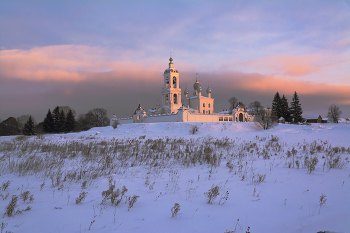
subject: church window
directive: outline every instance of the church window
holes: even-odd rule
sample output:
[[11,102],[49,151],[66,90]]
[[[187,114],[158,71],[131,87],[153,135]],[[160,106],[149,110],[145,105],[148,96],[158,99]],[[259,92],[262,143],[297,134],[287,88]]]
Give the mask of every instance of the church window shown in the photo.
[[176,88],[177,88],[177,79],[175,75],[173,78],[173,87]]
[[169,88],[169,77],[166,77],[166,88]]
[[165,96],[165,102],[167,105],[169,101],[169,97],[167,93]]
[[203,103],[203,107],[205,107],[205,103]]
[[177,94],[174,94],[173,97],[174,102],[173,100],[174,104],[177,104]]

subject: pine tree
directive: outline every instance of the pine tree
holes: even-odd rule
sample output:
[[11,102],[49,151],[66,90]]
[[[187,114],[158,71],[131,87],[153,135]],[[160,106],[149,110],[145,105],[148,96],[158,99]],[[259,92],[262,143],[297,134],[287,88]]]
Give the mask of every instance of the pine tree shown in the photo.
[[66,116],[63,110],[60,111],[59,122],[59,128],[58,126],[59,132],[66,132],[65,125],[66,127]]
[[303,120],[302,116],[303,110],[302,110],[299,98],[296,92],[296,90],[293,96],[290,109],[291,117],[292,117],[294,122],[301,122]]
[[55,133],[59,133],[61,128],[60,121],[60,110],[58,106],[53,110],[52,114],[53,120],[53,132]]
[[65,124],[65,128],[66,132],[70,132],[74,130],[76,126],[76,123],[72,110],[69,110],[69,111],[66,117]]
[[43,127],[44,132],[48,133],[52,133],[54,130],[54,122],[50,109],[49,109],[47,114],[44,120]]
[[33,135],[37,134],[35,133],[35,129],[34,120],[33,122],[31,115],[28,120],[25,124],[23,130],[23,134],[28,136]]
[[289,107],[288,106],[288,102],[285,96],[283,95],[281,99],[281,112],[282,116],[285,120],[285,121],[289,122],[291,120]]
[[282,115],[281,110],[281,98],[278,92],[276,92],[276,93],[273,100],[272,105],[272,110],[276,115],[279,119]]

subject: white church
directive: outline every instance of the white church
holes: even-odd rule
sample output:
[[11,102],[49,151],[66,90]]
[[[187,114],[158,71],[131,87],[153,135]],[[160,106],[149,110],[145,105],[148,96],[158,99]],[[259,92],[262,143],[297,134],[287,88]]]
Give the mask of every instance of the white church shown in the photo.
[[208,83],[206,91],[207,96],[202,95],[202,87],[196,76],[196,80],[193,86],[193,96],[189,96],[189,92],[186,88],[184,91],[185,100],[181,99],[180,77],[178,70],[174,66],[172,57],[169,58],[169,67],[164,72],[163,79],[164,77],[164,85],[161,91],[162,99],[161,104],[157,104],[155,108],[146,110],[142,108],[140,103],[131,117],[125,118],[117,118],[116,115],[112,115],[110,119],[111,126],[115,121],[119,121],[120,124],[137,123],[175,122],[242,122],[252,121],[254,117],[249,115],[245,108],[239,106],[235,108],[232,114],[226,113],[214,113],[214,99],[211,95],[211,90]]

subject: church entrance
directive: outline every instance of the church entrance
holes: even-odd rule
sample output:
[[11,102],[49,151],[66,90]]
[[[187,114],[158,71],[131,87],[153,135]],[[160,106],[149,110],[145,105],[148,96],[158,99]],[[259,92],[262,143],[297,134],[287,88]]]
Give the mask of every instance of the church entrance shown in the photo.
[[239,115],[239,122],[243,122],[243,114],[241,112]]

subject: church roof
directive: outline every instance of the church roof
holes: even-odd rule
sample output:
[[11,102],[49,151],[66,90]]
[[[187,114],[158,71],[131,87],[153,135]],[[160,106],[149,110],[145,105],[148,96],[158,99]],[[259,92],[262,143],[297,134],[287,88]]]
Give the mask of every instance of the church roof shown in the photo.
[[205,96],[199,96],[201,97],[197,96],[191,96],[193,97],[189,97],[186,99],[191,99],[202,98],[213,99]]

